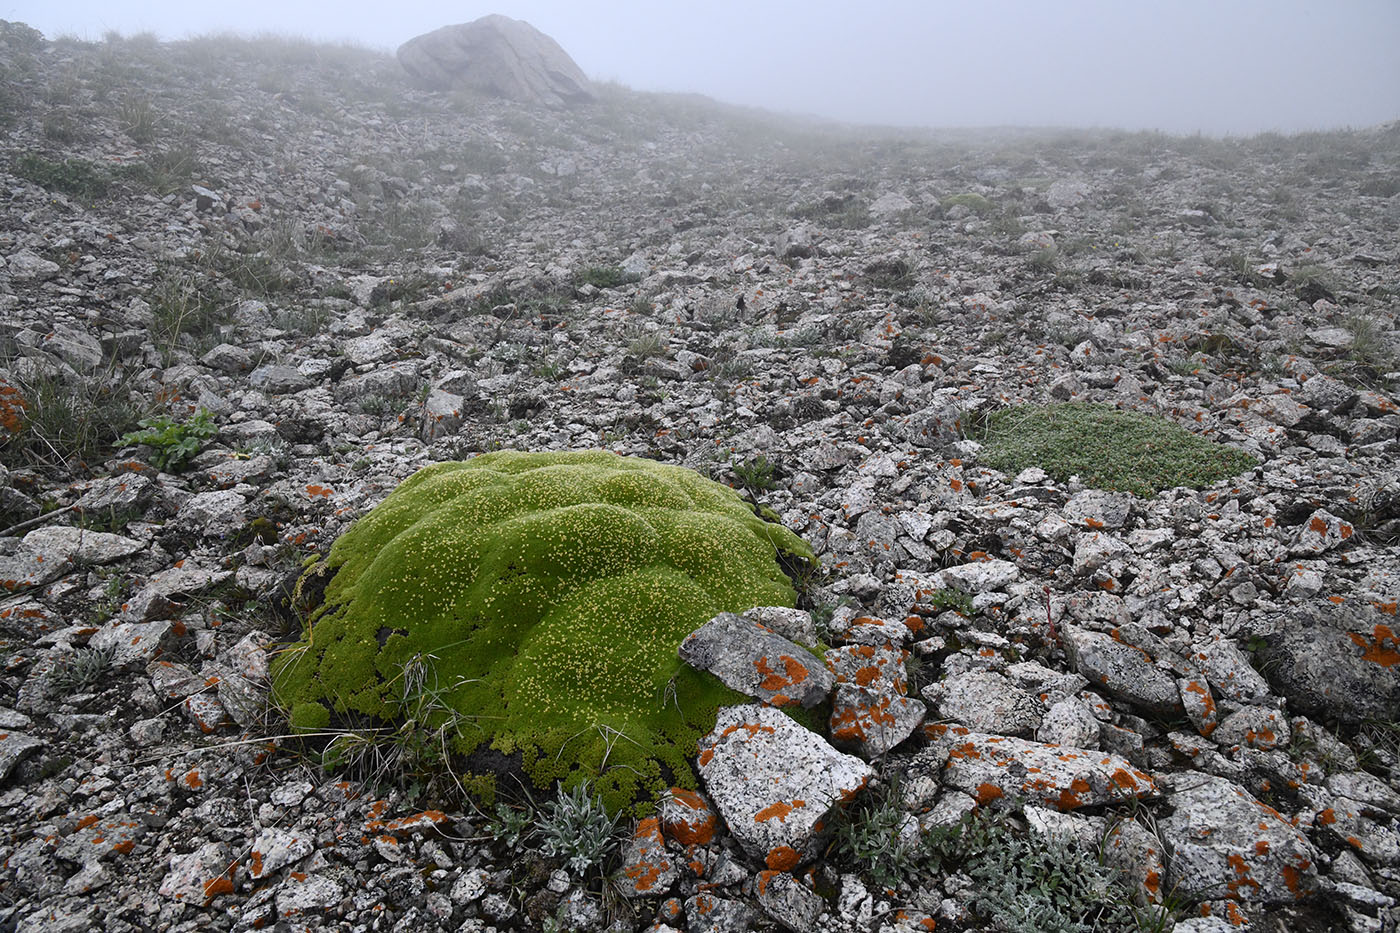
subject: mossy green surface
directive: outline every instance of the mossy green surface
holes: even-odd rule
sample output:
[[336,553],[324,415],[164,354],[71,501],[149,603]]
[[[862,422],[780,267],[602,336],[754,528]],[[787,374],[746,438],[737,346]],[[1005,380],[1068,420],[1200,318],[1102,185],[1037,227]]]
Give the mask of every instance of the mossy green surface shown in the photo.
[[467,461],[435,464],[413,475],[336,541],[321,572],[329,575],[323,604],[311,614],[303,640],[280,655],[273,671],[275,695],[297,727],[322,726],[329,710],[340,722],[361,715],[393,722],[402,706],[400,671],[414,657],[430,658],[443,699],[464,718],[457,750],[467,754],[485,745],[504,753],[520,752],[526,772],[539,787],[561,778],[568,787],[589,779],[613,810],[663,789],[667,779],[694,785],[687,759],[723,704],[743,700],[712,677],[692,670],[677,658],[679,642],[718,612],[794,603],[795,591],[776,560],[778,551],[812,561],[811,548],[786,529],[759,519],[734,491],[683,468],[601,452],[533,453],[502,451]]
[[1103,404],[1068,403],[1044,405],[1023,405],[995,413],[989,418],[980,461],[990,467],[1010,474],[1037,465],[1061,482],[1076,474],[1087,486],[1151,497],[1161,490],[1182,486],[1199,489],[1252,468],[1258,462],[1247,453],[1194,435],[1168,419],[1120,410]]

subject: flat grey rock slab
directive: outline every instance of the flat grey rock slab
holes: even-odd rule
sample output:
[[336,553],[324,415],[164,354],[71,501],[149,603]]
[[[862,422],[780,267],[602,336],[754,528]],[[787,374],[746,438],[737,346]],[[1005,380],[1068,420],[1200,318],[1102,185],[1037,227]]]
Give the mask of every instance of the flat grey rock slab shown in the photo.
[[1021,800],[1063,811],[1158,796],[1158,787],[1152,776],[1140,770],[1123,757],[1103,751],[1040,743],[1012,737],[973,732],[962,727],[939,724],[926,727],[925,732],[934,743],[933,753],[947,755],[941,778],[944,784],[969,794],[985,805]]
[[0,781],[4,781],[18,762],[26,756],[47,744],[44,740],[21,732],[0,730]]
[[1298,828],[1271,807],[1254,798],[1248,791],[1225,778],[1199,773],[1173,775],[1167,787],[1166,801],[1172,812],[1157,824],[1171,852],[1169,884],[1184,890],[1221,892],[1222,896],[1248,903],[1294,903],[1317,892],[1317,850]]
[[700,740],[698,762],[705,787],[731,832],[745,850],[774,870],[786,871],[815,854],[821,826],[831,810],[860,791],[875,773],[870,765],[855,756],[844,754],[776,709],[757,704],[721,708],[714,730]]
[[140,542],[120,535],[68,526],[50,526],[36,529],[25,535],[12,555],[0,557],[0,588],[10,591],[49,583],[77,569],[111,563],[141,551],[145,547]]
[[1175,714],[1183,708],[1175,678],[1171,673],[1157,666],[1145,651],[1104,634],[1067,625],[1063,630],[1063,644],[1076,670],[1094,684],[1125,700],[1150,712],[1167,715]]
[[750,620],[731,613],[720,613],[685,639],[679,649],[680,658],[694,668],[712,673],[731,688],[776,707],[797,703],[808,709],[825,700],[835,681],[821,660],[802,647]]

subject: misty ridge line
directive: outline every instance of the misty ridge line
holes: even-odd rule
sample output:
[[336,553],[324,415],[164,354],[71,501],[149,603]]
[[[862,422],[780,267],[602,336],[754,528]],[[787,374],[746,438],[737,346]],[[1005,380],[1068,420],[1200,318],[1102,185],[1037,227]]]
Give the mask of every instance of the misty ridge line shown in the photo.
[[[525,18],[559,41],[589,75],[640,90],[704,94],[713,99],[862,126],[930,128],[1116,128],[1230,136],[1367,127],[1400,118],[1400,65],[1380,49],[1387,33],[1400,41],[1400,8],[1337,9],[1322,17],[1295,3],[1260,4],[1174,4],[1170,11],[1142,9],[1129,13],[1116,4],[1078,3],[1052,9],[996,2],[965,11],[937,5],[883,6],[857,14],[836,4],[804,4],[804,16],[782,15],[770,5],[746,12],[745,27],[729,32],[722,68],[705,52],[718,27],[703,17],[672,20],[654,12],[610,5],[606,16],[536,5],[512,13],[507,1],[498,11]],[[345,40],[297,39],[391,54],[386,34],[401,38],[445,24],[442,9],[409,2],[391,29],[351,10],[340,15],[338,29],[352,34]],[[200,30],[174,10],[160,20],[163,35],[183,27],[198,39],[223,36],[296,39],[288,20],[322,31],[328,19],[293,10],[278,10],[283,27]],[[1224,65],[1236,37],[1247,36],[1290,61],[1286,70]],[[755,48],[765,22],[782,26]],[[111,22],[111,15],[91,11],[92,21]],[[80,3],[67,20],[85,15]],[[53,19],[46,11],[35,11],[36,19]]]

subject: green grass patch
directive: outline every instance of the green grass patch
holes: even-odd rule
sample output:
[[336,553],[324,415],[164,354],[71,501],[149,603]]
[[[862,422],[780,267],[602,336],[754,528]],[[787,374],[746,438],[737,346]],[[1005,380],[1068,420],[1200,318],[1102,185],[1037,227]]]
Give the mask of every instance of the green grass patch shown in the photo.
[[36,153],[24,153],[15,160],[14,167],[15,174],[41,187],[86,200],[96,199],[106,195],[111,183],[111,176],[89,161],[78,158],[52,160]]
[[963,193],[946,198],[942,203],[945,210],[958,206],[963,206],[975,214],[984,215],[994,212],[996,208],[992,201],[982,195],[974,193]]
[[594,286],[601,289],[614,288],[639,281],[639,276],[629,274],[620,267],[614,266],[595,266],[587,269],[580,275],[579,280],[581,284]]
[[1255,458],[1242,451],[1198,437],[1165,418],[1118,410],[1103,404],[1069,403],[1019,406],[993,414],[988,420],[981,459],[987,466],[1012,474],[1031,466],[1040,466],[1062,483],[1075,474],[1088,486],[1150,497],[1162,490],[1182,486],[1199,489],[1236,475],[1256,465]]

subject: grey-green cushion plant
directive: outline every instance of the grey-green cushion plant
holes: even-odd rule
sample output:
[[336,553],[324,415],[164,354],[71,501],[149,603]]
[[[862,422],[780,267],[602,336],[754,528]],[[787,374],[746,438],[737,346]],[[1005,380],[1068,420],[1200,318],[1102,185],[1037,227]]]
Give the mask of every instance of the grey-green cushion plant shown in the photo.
[[1010,474],[1037,465],[1062,482],[1075,474],[1089,487],[1129,492],[1147,498],[1162,490],[1182,486],[1200,489],[1248,470],[1258,462],[1246,452],[1197,436],[1165,418],[1121,410],[1102,404],[1066,403],[1042,405],[1022,405],[994,413],[988,420],[980,461],[990,467]]
[[467,461],[435,464],[413,475],[337,540],[325,561],[307,572],[326,580],[323,602],[307,619],[302,640],[280,654],[273,666],[274,692],[297,730],[316,731],[363,716],[391,722],[401,717],[401,672],[419,659],[432,659],[438,698],[461,718],[454,745],[463,754],[486,748],[508,755],[519,752],[525,773],[541,788],[561,779],[567,789],[589,780],[611,811],[658,793],[668,785],[695,786],[689,762],[699,736],[713,727],[717,706],[740,699],[711,676],[682,665],[676,650],[686,635],[721,611],[741,611],[760,605],[794,605],[794,588],[777,561],[780,553],[799,562],[814,560],[811,548],[788,530],[762,519],[732,490],[686,469],[599,451],[537,453],[501,451]]

